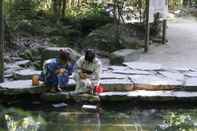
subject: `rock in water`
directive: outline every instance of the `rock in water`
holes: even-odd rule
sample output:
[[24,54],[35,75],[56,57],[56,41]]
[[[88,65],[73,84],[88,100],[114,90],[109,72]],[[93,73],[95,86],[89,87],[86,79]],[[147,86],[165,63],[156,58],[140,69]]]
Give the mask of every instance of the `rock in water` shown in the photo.
[[66,103],[62,102],[63,103],[52,104],[53,107],[57,108],[66,107],[68,105]]
[[97,110],[97,106],[95,105],[84,105],[83,104],[82,109],[87,110]]

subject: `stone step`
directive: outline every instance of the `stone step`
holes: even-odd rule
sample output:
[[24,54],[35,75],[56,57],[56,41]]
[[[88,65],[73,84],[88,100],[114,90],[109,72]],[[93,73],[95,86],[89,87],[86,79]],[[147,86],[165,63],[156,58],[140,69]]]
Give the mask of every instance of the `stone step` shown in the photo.
[[179,88],[177,88],[177,90],[186,91],[197,91],[197,77],[193,77],[191,78],[187,78],[184,83],[183,87]]
[[[46,92],[49,88],[44,85],[43,82],[40,82],[40,85],[36,86],[33,86],[32,84],[32,80],[17,80],[13,81],[7,81],[0,84],[0,94],[10,95],[11,93],[11,95],[18,94],[26,94],[24,93],[35,94],[42,93]],[[72,90],[74,90],[75,85],[75,81],[72,79],[70,79],[68,85],[68,87]]]
[[118,74],[131,75],[153,75],[153,72],[149,71],[135,70],[128,69],[124,70],[116,69],[118,70],[113,70],[112,73]]
[[197,92],[178,91],[152,91],[140,90],[136,90],[138,91],[122,92],[108,92],[100,93],[99,96],[101,100],[117,101],[122,100],[134,100],[132,99],[143,100],[160,101],[166,101],[175,100],[179,101],[180,100],[184,101],[188,100],[195,101],[197,100]]
[[164,69],[161,64],[152,63],[142,62],[125,62],[124,65],[125,65],[132,69],[145,70],[152,70],[150,71],[157,70],[164,70]]
[[170,79],[165,77],[154,75],[133,75],[129,76],[130,80],[134,83],[135,89],[136,90],[170,90],[178,88],[183,86],[183,82],[181,81],[176,80],[174,79]]
[[[36,86],[32,86],[31,81],[32,80],[16,80],[18,81],[6,82],[0,84],[0,94],[3,95],[11,95],[22,94],[26,93],[33,94],[41,93],[42,95],[42,99],[48,101],[64,101],[68,100],[83,101],[89,101],[94,102],[99,101],[99,97],[102,100],[109,100],[116,101],[125,100],[140,99],[157,101],[180,100],[197,100],[197,92],[179,91],[173,91],[175,90],[167,91],[155,91],[141,90],[129,91],[133,90],[133,86],[128,80],[124,80],[124,84],[122,85],[127,85],[124,90],[123,86],[122,88],[121,86],[121,81],[114,80],[116,81],[103,81],[103,83],[107,82],[107,84],[111,83],[110,87],[111,86],[114,88],[113,85],[117,84],[120,88],[116,89],[116,88],[112,90],[116,90],[115,91],[100,93],[98,99],[98,96],[91,95],[87,94],[77,94],[74,92],[66,92],[48,93],[46,92],[47,88],[42,85]],[[71,80],[70,85],[72,85],[73,84]],[[119,89],[121,89],[124,91],[119,91]],[[129,89],[127,90],[126,91],[126,87]],[[111,87],[107,88],[110,89],[110,88]]]
[[100,78],[103,79],[123,79],[128,77],[129,76],[122,74],[118,74],[109,72],[105,72],[101,74]]
[[132,82],[128,79],[117,79],[119,80],[115,79],[101,79],[100,84],[105,87],[107,91],[130,91],[134,90],[134,86],[133,82]]
[[[185,83],[182,83],[182,82],[170,79],[162,78],[153,76],[141,75],[134,75],[129,77],[131,77],[131,79],[126,78],[120,79],[101,79],[99,83],[107,89],[107,91],[124,91],[143,90],[168,90],[187,91],[197,91],[197,78],[188,78]],[[30,80],[17,80],[13,81],[8,81],[0,84],[0,90],[5,92],[10,91],[7,93],[11,93],[13,94],[29,92],[36,93],[35,90],[39,89],[44,85],[36,86],[32,86],[32,81]],[[76,82],[72,79],[70,79],[68,85],[68,87],[75,87]],[[41,89],[39,92],[42,91]],[[42,90],[45,91],[45,90],[46,89]]]
[[31,93],[29,94],[40,93],[45,92],[47,88],[45,88],[43,84],[41,84],[38,86],[32,86],[32,81],[30,80],[17,80],[15,81],[8,81],[0,84],[0,94],[10,95],[11,94],[18,94]]
[[14,72],[14,79],[17,80],[24,80],[31,79],[33,75],[40,75],[41,73],[41,71],[37,71],[32,69],[23,69],[25,70],[21,70]]
[[73,100],[77,102],[99,102],[100,100],[100,98],[98,96],[89,94],[80,94],[73,91],[69,92],[65,92],[49,93],[44,93],[41,95],[41,99],[48,102],[55,102],[66,101]]
[[31,61],[29,60],[21,60],[14,63],[17,65],[23,67],[28,67],[30,65]]
[[178,81],[184,81],[185,77],[184,78],[184,74],[179,73],[181,72],[175,71],[159,71],[158,73],[166,78]]

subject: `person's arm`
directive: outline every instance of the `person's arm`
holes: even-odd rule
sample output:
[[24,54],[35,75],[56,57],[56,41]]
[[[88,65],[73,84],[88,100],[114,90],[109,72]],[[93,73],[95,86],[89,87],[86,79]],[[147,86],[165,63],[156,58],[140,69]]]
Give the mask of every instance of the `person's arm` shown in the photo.
[[81,71],[83,60],[84,62],[84,57],[81,57],[76,63],[75,67],[75,71],[77,71],[79,73]]
[[95,80],[96,78],[95,84],[98,85],[100,84],[100,76],[102,72],[102,64],[100,60],[97,60],[96,66],[95,69]]
[[68,74],[69,76],[72,75],[73,71],[74,71],[75,65],[74,63],[70,64],[68,66]]
[[83,61],[84,61],[84,57],[80,57],[75,64],[74,69],[74,73],[75,75],[73,76],[80,76],[81,69]]

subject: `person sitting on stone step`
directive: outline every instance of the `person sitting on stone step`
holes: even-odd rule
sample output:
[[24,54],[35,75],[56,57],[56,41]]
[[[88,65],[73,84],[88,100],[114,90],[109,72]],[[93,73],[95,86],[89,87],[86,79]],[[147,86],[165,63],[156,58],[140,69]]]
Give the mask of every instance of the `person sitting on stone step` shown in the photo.
[[72,74],[73,70],[74,64],[72,64],[70,54],[66,49],[61,49],[59,52],[59,57],[57,58],[53,58],[45,61],[43,65],[43,70],[41,74],[40,78],[46,85],[46,86],[50,87],[51,90],[49,90],[53,92],[58,91],[62,91],[63,88],[66,87],[69,81],[69,76]]
[[76,81],[76,87],[75,91],[79,93],[89,92],[89,91],[93,89],[93,87],[94,87],[99,84],[100,79],[101,69],[102,65],[100,60],[96,57],[95,51],[92,49],[88,49],[85,51],[85,55],[80,57],[80,58],[76,63],[76,69],[74,74],[74,78]]

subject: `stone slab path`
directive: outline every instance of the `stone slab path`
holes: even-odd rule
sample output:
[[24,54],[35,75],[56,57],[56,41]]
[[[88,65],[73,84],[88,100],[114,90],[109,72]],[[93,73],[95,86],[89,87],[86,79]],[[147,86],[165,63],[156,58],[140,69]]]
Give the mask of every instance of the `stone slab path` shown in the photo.
[[[197,68],[191,67],[184,68],[180,66],[175,68],[168,67],[161,64],[157,64],[145,62],[128,62],[123,66],[107,66],[103,67],[103,72],[101,76],[100,84],[105,87],[107,93],[101,93],[100,95],[101,99],[118,100],[119,97],[123,101],[122,96],[126,99],[130,99],[137,98],[141,99],[147,98],[151,98],[151,100],[161,98],[165,100],[175,100],[184,99],[197,100],[197,75],[196,77]],[[0,84],[0,94],[5,95],[9,94],[11,95],[29,93],[31,94],[42,93],[44,97],[43,97],[46,101],[49,97],[49,100],[63,100],[65,97],[65,100],[70,99],[70,93],[53,93],[55,94],[46,93],[47,88],[43,85],[39,86],[32,86],[31,80],[17,80],[15,81],[11,81],[5,82]],[[68,85],[73,87],[75,86],[75,81],[71,78]],[[32,75],[32,73],[28,74],[28,72],[23,77],[28,77]],[[134,66],[136,65],[144,65],[142,66]]]

